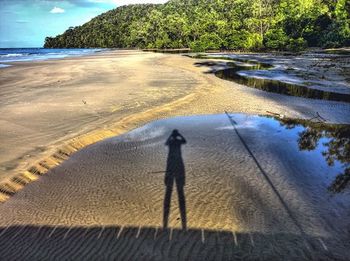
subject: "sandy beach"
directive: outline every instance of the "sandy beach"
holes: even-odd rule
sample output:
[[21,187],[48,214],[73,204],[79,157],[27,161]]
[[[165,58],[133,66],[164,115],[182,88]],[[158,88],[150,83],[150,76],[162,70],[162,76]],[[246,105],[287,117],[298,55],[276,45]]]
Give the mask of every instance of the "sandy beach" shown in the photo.
[[[56,152],[58,148],[67,144],[81,135],[90,136],[101,135],[90,142],[124,132],[150,121],[170,116],[219,113],[226,111],[265,114],[269,111],[294,118],[312,118],[318,113],[330,123],[349,123],[350,105],[345,103],[306,99],[275,94],[248,88],[231,82],[221,80],[211,74],[205,74],[212,69],[194,64],[203,61],[177,55],[132,51],[117,51],[92,56],[27,63],[16,63],[14,67],[5,68],[0,71],[1,126],[0,141],[7,144],[0,149],[0,180],[7,179],[27,169],[37,161]],[[77,144],[78,148],[83,147]]]
[[[42,155],[73,138],[97,129],[102,130],[128,115],[132,115],[185,96],[190,93],[197,81],[189,72],[181,71],[180,78],[173,74],[171,67],[163,65],[157,65],[156,59],[157,55],[147,54],[140,52],[118,52],[114,54],[51,61],[16,64],[15,66],[1,71],[1,142],[7,145],[1,147],[1,179],[8,177],[15,168],[26,169],[38,155]],[[163,77],[159,77],[159,72]]]
[[[82,57],[17,64],[0,70],[0,202],[0,240],[7,243],[0,246],[0,254],[4,257],[19,260],[57,258],[80,259],[93,258],[103,253],[103,259],[158,260],[174,260],[190,258],[194,260],[228,260],[239,258],[268,260],[275,257],[287,260],[334,259],[346,260],[349,234],[341,231],[350,225],[345,217],[349,216],[350,202],[347,194],[335,199],[319,192],[326,188],[323,181],[317,181],[316,172],[329,172],[326,165],[310,164],[296,152],[288,139],[282,140],[282,149],[269,142],[269,131],[261,132],[256,128],[246,137],[272,181],[266,181],[237,135],[235,136],[224,112],[266,115],[273,113],[292,118],[309,119],[319,114],[330,123],[350,124],[350,103],[301,98],[266,92],[220,79],[210,72],[212,68],[194,65],[204,61],[178,55],[133,51],[113,51]],[[174,188],[168,230],[162,223],[164,192],[164,175],[167,153],[164,143],[173,129],[179,129],[187,140],[183,155],[186,173],[187,230],[183,230],[183,216],[177,206],[176,188]],[[207,115],[197,119],[189,118],[162,120],[171,116]],[[25,256],[15,253],[19,248]],[[306,172],[307,178],[301,179]]]

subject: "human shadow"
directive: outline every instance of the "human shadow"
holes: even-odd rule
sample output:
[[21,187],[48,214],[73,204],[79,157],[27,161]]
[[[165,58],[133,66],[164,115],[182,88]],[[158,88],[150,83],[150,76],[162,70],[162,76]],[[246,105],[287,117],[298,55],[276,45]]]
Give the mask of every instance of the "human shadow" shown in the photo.
[[186,204],[184,192],[185,180],[185,168],[181,152],[181,146],[186,143],[186,139],[178,132],[178,130],[174,129],[165,144],[169,149],[167,160],[167,165],[165,175],[164,183],[166,187],[165,195],[164,199],[163,220],[163,227],[167,229],[168,225],[171,199],[174,183],[176,183],[177,192],[182,225],[182,229],[186,230],[187,226],[186,213]]

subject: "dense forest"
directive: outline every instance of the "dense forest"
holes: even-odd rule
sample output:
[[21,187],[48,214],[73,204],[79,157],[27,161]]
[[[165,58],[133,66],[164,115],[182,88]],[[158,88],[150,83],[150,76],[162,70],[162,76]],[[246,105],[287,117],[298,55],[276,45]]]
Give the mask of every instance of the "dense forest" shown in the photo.
[[172,0],[162,5],[147,4],[122,6],[102,14],[81,26],[72,27],[62,34],[55,37],[46,37],[44,48],[74,48],[93,47],[126,48],[134,47],[141,48],[190,48],[195,51],[202,51],[211,49],[232,50],[260,50],[264,49],[297,51],[309,47],[333,47],[350,46],[350,0]]

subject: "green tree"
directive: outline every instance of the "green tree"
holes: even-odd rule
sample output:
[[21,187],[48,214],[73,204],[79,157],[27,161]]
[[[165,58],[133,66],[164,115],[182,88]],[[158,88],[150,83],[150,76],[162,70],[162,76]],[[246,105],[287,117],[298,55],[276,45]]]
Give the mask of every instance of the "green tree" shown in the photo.
[[161,5],[147,4],[122,6],[102,14],[81,26],[68,28],[66,32],[55,37],[46,37],[44,47],[50,48],[60,47],[105,47],[124,48],[128,47],[149,48],[180,48],[189,47],[199,51],[211,49],[260,50],[265,48],[277,50],[287,50],[298,51],[308,46],[338,47],[350,45],[350,0],[203,0],[171,0]]

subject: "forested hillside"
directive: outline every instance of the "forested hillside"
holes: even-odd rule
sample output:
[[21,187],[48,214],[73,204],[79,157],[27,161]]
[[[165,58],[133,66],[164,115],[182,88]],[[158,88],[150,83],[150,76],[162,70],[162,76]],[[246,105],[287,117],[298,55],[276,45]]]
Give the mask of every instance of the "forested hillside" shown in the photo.
[[213,49],[248,50],[273,49],[278,50],[298,50],[308,47],[331,47],[350,46],[350,0],[171,0],[165,4],[161,5],[146,4],[123,6],[100,15],[84,25],[70,28],[60,36],[46,38],[44,47],[48,48],[77,47],[106,47],[125,48],[129,47],[150,48],[182,48],[189,47],[196,51]]

